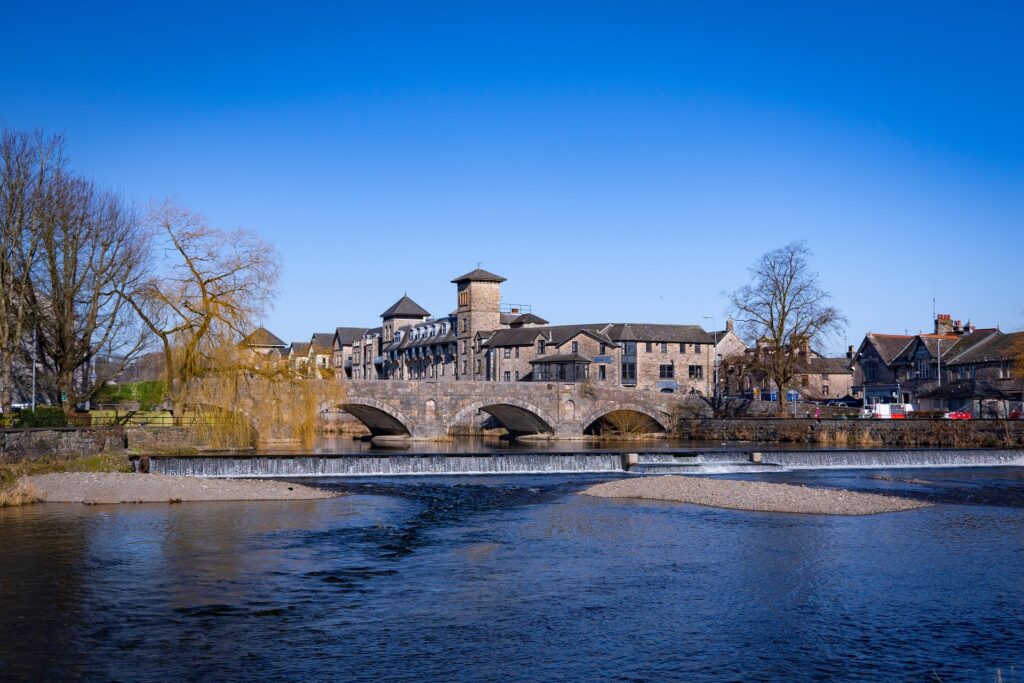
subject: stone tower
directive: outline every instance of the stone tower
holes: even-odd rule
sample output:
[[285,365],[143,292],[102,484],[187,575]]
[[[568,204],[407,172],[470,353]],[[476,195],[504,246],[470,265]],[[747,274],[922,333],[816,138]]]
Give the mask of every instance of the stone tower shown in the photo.
[[474,340],[478,332],[487,332],[500,329],[500,306],[501,298],[500,285],[507,279],[479,268],[452,280],[457,286],[457,307],[455,313],[456,317],[458,348],[458,357],[457,371],[460,379],[483,379],[483,368],[477,368]]

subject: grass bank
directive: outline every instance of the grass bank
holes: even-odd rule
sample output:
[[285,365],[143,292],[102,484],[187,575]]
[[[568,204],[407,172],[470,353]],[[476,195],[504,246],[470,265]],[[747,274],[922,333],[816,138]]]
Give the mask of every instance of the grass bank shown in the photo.
[[30,504],[41,500],[41,492],[31,485],[21,481],[22,477],[34,475],[69,472],[131,472],[132,468],[126,453],[108,452],[95,455],[71,459],[49,458],[13,463],[0,463],[0,507]]

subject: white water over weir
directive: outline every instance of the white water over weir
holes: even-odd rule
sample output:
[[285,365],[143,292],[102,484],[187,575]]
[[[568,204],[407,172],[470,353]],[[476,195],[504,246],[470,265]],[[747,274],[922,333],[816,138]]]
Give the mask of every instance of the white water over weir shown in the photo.
[[449,454],[325,455],[250,455],[156,456],[148,458],[148,471],[161,474],[212,477],[280,477],[424,475],[630,472],[637,474],[764,472],[803,469],[893,468],[997,466],[1024,466],[1024,450],[980,450],[921,449],[917,450],[817,450],[760,452],[761,463],[752,463],[754,451],[749,451],[601,452],[530,453],[524,452]]

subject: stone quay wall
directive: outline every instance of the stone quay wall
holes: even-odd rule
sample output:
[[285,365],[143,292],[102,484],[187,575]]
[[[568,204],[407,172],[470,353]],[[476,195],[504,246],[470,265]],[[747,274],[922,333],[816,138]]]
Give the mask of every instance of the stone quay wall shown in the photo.
[[680,421],[678,433],[679,438],[709,441],[742,441],[776,443],[795,443],[846,446],[891,447],[1010,448],[1024,446],[1024,420],[967,420],[917,419],[895,420],[857,419],[758,418],[693,418]]
[[102,452],[124,450],[127,446],[125,429],[117,427],[105,428],[63,428],[4,430],[0,433],[0,462],[16,462],[36,460],[47,457],[66,459],[96,455]]

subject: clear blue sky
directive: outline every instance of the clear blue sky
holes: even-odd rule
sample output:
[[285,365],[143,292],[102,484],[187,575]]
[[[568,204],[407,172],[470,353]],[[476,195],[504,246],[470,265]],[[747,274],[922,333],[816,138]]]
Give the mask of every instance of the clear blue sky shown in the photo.
[[455,307],[451,278],[481,264],[505,277],[504,300],[527,303],[551,322],[631,321],[700,323],[726,310],[721,292],[741,285],[757,255],[794,239],[807,239],[824,283],[850,321],[844,341],[855,342],[867,331],[916,331],[930,327],[933,285],[941,312],[1006,329],[1024,327],[1024,4],[919,2],[519,3],[183,3],[7,3],[0,52],[0,118],[6,126],[65,132],[74,168],[142,203],[169,195],[223,227],[249,227],[276,243],[284,258],[281,296],[265,324],[289,342],[342,325],[370,325],[404,291],[437,315]]

